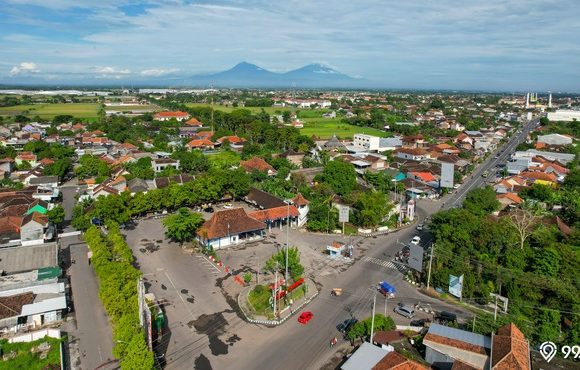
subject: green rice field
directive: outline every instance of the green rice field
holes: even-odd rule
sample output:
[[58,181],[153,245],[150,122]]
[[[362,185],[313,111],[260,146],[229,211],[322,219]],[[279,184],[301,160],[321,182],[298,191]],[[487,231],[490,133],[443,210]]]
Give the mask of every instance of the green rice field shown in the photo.
[[13,116],[21,114],[30,117],[38,116],[42,118],[50,119],[58,115],[71,115],[80,118],[96,118],[101,104],[91,103],[68,103],[48,104],[43,104],[21,105],[6,107],[0,107],[0,116]]
[[300,130],[301,134],[308,136],[315,136],[321,139],[325,139],[330,138],[334,135],[342,139],[351,138],[357,133],[373,135],[383,137],[385,132],[377,129],[366,127],[359,127],[341,122],[341,118],[306,118],[302,120],[304,123],[304,127]]

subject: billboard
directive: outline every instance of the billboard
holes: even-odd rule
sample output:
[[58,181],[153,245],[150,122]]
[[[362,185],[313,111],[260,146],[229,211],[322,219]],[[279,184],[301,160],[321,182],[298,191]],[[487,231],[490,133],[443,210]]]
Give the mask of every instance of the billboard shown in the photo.
[[443,162],[441,165],[441,174],[440,187],[443,188],[453,188],[454,184],[454,173],[455,167],[453,163],[449,163]]
[[462,291],[463,281],[464,276],[462,275],[458,277],[453,275],[449,275],[449,294],[461,299],[462,295]]
[[349,207],[347,206],[341,206],[339,212],[339,222],[349,222]]
[[419,272],[423,272],[423,262],[424,248],[419,245],[410,244],[410,252],[408,262],[409,266],[415,270]]

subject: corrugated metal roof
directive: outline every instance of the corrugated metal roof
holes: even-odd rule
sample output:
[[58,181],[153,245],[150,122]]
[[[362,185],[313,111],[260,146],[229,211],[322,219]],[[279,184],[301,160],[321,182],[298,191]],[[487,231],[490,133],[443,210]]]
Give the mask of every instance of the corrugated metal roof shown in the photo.
[[431,324],[428,333],[429,333],[456,340],[486,348],[491,348],[491,338],[483,335],[462,330],[442,325],[436,324]]
[[373,368],[382,358],[388,354],[386,350],[371,344],[365,341],[359,348],[341,367],[342,370],[369,370]]

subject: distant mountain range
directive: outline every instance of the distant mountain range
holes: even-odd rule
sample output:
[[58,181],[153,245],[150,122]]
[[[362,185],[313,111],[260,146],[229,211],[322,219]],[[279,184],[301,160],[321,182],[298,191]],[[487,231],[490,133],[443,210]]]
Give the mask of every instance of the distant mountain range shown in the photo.
[[228,70],[212,74],[184,75],[178,72],[160,76],[145,76],[138,74],[130,74],[117,76],[113,74],[96,76],[87,75],[82,78],[65,77],[48,80],[37,74],[29,75],[15,76],[4,80],[0,80],[0,84],[10,86],[91,86],[178,87],[207,87],[211,85],[215,87],[280,88],[290,88],[294,86],[298,88],[361,88],[368,87],[373,84],[367,80],[348,76],[322,64],[311,64],[283,73],[272,72],[253,64],[246,62],[241,62]]
[[192,76],[188,82],[192,85],[208,85],[212,84],[218,87],[291,87],[295,85],[300,88],[307,87],[311,88],[316,87],[360,87],[369,82],[365,80],[351,77],[341,73],[327,66],[319,64],[310,64],[288,72],[282,73],[271,72],[254,64],[246,62],[241,62],[230,69],[225,71],[209,75],[201,76]]

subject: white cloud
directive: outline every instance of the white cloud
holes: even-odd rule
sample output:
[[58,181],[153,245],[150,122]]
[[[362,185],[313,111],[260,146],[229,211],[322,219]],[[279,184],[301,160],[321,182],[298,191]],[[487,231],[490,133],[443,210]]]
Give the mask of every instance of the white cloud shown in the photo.
[[116,67],[107,66],[101,67],[103,66],[96,66],[98,67],[94,67],[94,69],[95,73],[105,75],[124,75],[131,74],[131,70],[127,69],[120,69]]
[[30,73],[36,73],[40,72],[40,71],[35,63],[31,62],[21,62],[19,65],[15,66],[14,65],[10,71],[10,75],[13,76]]
[[179,69],[173,68],[169,69],[155,68],[153,69],[149,69],[143,70],[139,73],[143,76],[151,76],[155,77],[164,75],[172,73],[179,71]]

